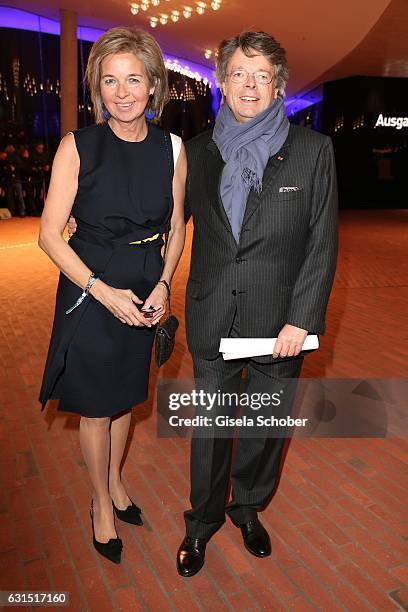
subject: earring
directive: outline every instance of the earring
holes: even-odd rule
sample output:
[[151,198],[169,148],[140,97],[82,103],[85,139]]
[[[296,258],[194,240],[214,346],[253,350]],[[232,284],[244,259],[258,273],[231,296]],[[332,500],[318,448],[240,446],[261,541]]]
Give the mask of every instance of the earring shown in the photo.
[[149,95],[149,99],[146,108],[144,112],[146,118],[150,120],[154,119],[156,115],[156,111],[153,107],[153,103],[154,97],[152,93]]
[[102,103],[102,112],[104,121],[106,121],[110,118],[110,114],[108,110],[106,108],[104,103]]

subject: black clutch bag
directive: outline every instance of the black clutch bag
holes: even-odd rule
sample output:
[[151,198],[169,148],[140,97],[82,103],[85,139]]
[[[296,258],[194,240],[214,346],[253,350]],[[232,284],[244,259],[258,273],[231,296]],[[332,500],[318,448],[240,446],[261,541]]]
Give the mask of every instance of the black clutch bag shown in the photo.
[[161,322],[156,329],[155,344],[155,362],[157,367],[161,367],[170,357],[174,348],[176,331],[179,326],[179,321],[171,312],[162,324]]
[[[169,293],[168,297],[169,307],[169,313],[166,319],[157,326],[155,338],[155,363],[157,367],[161,367],[170,357],[173,351],[175,343],[175,335],[176,331],[179,326],[179,320],[171,313],[170,298],[170,290],[166,283]],[[169,224],[165,233],[165,242],[162,272],[163,272],[165,260],[167,252],[170,224]],[[173,174],[171,170],[172,166],[170,159],[169,150],[167,140],[166,132],[164,132],[165,141],[169,162],[170,185],[172,184]]]

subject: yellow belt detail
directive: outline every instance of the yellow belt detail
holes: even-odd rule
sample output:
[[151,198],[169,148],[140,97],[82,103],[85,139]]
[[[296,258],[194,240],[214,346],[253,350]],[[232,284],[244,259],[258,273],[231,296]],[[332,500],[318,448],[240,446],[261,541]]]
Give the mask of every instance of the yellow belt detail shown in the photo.
[[147,242],[152,241],[158,238],[160,234],[158,233],[150,237],[146,238],[142,240],[134,241],[128,244],[139,244]]

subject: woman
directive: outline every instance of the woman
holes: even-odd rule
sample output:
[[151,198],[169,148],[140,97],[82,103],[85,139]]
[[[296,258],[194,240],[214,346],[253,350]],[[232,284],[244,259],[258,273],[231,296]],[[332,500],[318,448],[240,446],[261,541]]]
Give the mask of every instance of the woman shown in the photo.
[[[121,558],[122,543],[116,532],[113,513],[126,522],[141,525],[140,509],[130,499],[121,480],[120,467],[131,421],[131,407],[146,400],[152,346],[156,325],[165,310],[171,280],[183,249],[185,234],[183,208],[186,167],[185,151],[179,139],[146,122],[144,109],[155,110],[159,116],[168,97],[167,75],[160,48],[154,38],[141,30],[129,28],[114,28],[102,35],[92,47],[86,73],[96,116],[96,124],[66,135],[61,142],[54,160],[50,185],[40,228],[39,244],[61,271],[57,294],[54,324],[40,397],[43,408],[49,398],[60,399],[59,409],[80,413],[80,444],[94,490],[91,511],[94,547],[104,556],[118,564]],[[76,217],[77,231],[67,244],[62,237],[70,212]],[[169,226],[168,243],[164,265],[161,254],[162,237]]]

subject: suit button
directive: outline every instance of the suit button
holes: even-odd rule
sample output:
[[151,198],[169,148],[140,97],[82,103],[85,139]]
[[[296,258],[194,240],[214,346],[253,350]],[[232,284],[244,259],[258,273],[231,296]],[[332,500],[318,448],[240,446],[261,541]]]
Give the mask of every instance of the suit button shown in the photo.
[[238,257],[237,257],[235,261],[236,261],[237,264],[240,264],[242,262],[242,258]]
[[237,295],[237,291],[236,290],[232,290],[232,295],[235,296]]

